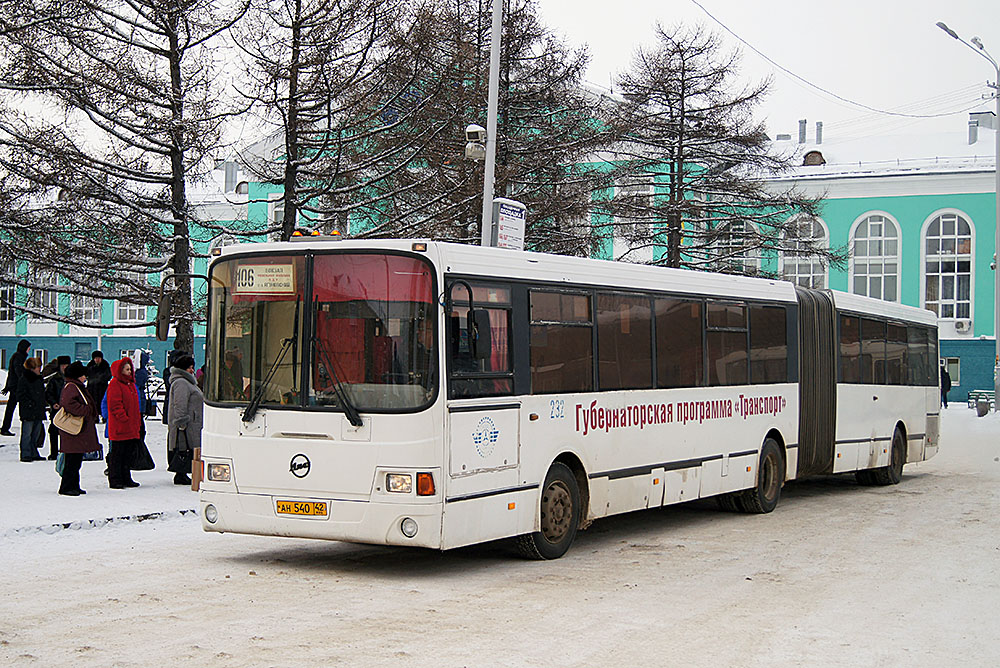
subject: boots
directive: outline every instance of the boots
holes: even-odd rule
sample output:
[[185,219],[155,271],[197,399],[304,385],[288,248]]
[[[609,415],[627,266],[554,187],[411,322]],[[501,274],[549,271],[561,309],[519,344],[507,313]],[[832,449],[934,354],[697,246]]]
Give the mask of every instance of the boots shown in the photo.
[[173,481],[175,485],[184,485],[191,486],[192,482],[191,478],[187,474],[183,472],[179,472],[175,474]]

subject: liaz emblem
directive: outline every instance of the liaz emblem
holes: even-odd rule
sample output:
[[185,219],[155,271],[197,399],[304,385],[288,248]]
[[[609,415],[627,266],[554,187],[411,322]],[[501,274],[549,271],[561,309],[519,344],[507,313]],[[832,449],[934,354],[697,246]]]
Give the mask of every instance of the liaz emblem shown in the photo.
[[311,466],[310,460],[303,454],[298,454],[291,458],[289,472],[297,478],[304,478],[310,472]]
[[479,422],[476,429],[472,432],[473,441],[480,456],[484,458],[489,456],[492,452],[499,436],[499,432],[493,420],[489,417],[483,417]]

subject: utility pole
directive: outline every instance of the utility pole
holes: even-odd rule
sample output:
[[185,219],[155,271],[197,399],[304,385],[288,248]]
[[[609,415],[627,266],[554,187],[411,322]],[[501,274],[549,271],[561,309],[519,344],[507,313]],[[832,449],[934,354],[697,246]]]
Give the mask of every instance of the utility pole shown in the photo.
[[481,235],[481,246],[491,246],[491,241],[496,153],[498,96],[499,84],[500,49],[503,4],[503,0],[493,0],[492,27],[488,90],[488,112],[482,212]]
[[943,22],[939,22],[935,24],[952,37],[964,44],[989,62],[993,67],[996,78],[992,84],[986,84],[994,90],[994,97],[996,104],[996,116],[994,120],[995,148],[995,218],[995,251],[997,259],[997,264],[994,269],[994,326],[995,348],[994,383],[994,409],[1000,412],[1000,65],[996,59],[990,55],[978,37],[972,37],[971,43],[963,39]]

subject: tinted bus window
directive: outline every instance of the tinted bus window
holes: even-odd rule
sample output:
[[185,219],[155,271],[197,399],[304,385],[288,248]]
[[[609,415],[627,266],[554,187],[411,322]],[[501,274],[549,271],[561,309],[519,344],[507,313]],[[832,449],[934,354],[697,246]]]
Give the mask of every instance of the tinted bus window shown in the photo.
[[906,327],[888,323],[886,339],[886,382],[891,385],[902,385],[907,383],[907,342]]
[[532,393],[578,392],[591,391],[593,387],[593,336],[590,318],[590,297],[585,295],[532,291],[530,297],[531,324],[530,329],[530,355],[531,389]]
[[940,379],[938,367],[939,354],[938,343],[938,332],[936,328],[932,328],[928,330],[928,359],[926,385],[931,386],[938,386]]
[[749,310],[750,332],[750,379],[752,383],[780,383],[787,382],[788,376],[786,313],[785,307],[760,306],[751,306]]
[[480,285],[472,284],[475,307],[485,309],[489,315],[491,334],[491,351],[486,359],[475,359],[470,344],[467,315],[469,295],[464,286],[460,285],[451,287],[452,308],[447,321],[449,360],[449,397],[454,398],[507,395],[513,393],[513,377],[510,352],[510,290],[507,286]]
[[748,358],[745,304],[710,302],[706,306],[707,324],[706,339],[708,366],[708,385],[731,385],[746,384],[748,380]]
[[865,384],[884,384],[886,368],[885,357],[885,338],[886,322],[873,320],[861,318],[861,339],[862,373],[861,382]]
[[695,387],[704,385],[702,329],[702,302],[668,299],[655,299],[656,323],[657,367],[657,386],[661,388]]
[[910,326],[906,328],[908,352],[907,357],[907,385],[927,385],[927,368],[928,360],[927,331],[924,327]]
[[861,383],[861,365],[860,320],[856,317],[840,315],[840,383]]
[[644,389],[652,387],[652,324],[650,300],[646,297],[610,294],[599,294],[597,298],[598,354],[598,377],[600,390],[629,389]]

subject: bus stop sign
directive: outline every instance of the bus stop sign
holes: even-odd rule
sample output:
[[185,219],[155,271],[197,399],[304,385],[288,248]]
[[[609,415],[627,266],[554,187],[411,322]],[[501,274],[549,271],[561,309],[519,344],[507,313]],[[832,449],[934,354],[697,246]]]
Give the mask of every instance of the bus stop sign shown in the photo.
[[500,248],[519,250],[524,250],[526,215],[526,205],[514,200],[503,198],[494,198],[493,205],[492,246]]

